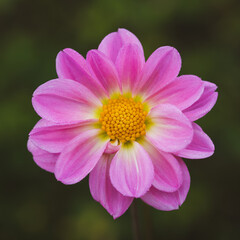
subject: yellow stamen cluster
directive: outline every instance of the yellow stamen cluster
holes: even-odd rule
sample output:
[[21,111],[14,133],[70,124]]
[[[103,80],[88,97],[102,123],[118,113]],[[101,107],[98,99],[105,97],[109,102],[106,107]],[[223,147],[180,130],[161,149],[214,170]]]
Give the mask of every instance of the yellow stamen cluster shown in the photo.
[[147,113],[143,108],[143,103],[134,101],[132,98],[128,98],[121,96],[117,99],[112,99],[108,100],[107,104],[103,105],[103,108],[99,120],[101,124],[101,128],[105,131],[112,140],[118,139],[123,143],[127,141],[133,141],[140,137],[146,135],[146,128],[145,121]]

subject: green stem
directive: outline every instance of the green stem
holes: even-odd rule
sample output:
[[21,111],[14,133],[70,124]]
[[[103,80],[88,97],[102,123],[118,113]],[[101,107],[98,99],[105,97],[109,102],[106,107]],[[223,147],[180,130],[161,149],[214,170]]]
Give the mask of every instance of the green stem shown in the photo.
[[150,209],[151,209],[148,205],[144,204],[144,215],[145,225],[144,223],[145,227],[145,239],[150,240],[151,240],[155,239],[154,235],[153,222],[151,216],[151,214]]
[[134,201],[133,202],[130,208],[131,213],[132,225],[133,239],[136,240],[140,240],[139,224],[138,220],[137,211],[136,200]]

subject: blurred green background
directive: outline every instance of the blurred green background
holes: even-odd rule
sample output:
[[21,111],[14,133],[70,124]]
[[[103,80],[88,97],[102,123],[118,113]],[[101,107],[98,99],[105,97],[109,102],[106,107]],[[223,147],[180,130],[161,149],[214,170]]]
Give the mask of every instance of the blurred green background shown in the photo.
[[182,1],[176,0],[161,1],[125,0],[118,1],[110,0],[83,1],[77,0],[0,0],[0,112],[1,185],[0,206],[0,239],[6,240],[25,239],[40,239],[63,240],[88,239],[92,240],[103,239],[132,239],[130,211],[114,221],[101,205],[92,199],[88,186],[88,179],[71,186],[66,186],[56,181],[53,175],[36,166],[26,148],[26,144],[29,132],[39,118],[32,108],[31,97],[34,90],[41,84],[56,77],[55,66],[55,57],[60,50],[67,47],[73,48],[85,56],[88,50],[96,48],[104,36],[120,27],[127,28],[138,36],[144,47],[146,58],[159,46],[170,45],[178,49],[182,57],[183,66],[180,74],[195,74],[218,85],[219,96],[217,104],[211,112],[198,122],[214,141],[216,148],[214,156],[204,160],[186,160],[192,178],[190,191],[186,201],[178,211],[168,212],[160,212],[137,200],[142,239],[239,239],[240,231],[240,181],[239,177],[240,161],[240,118],[239,114],[240,86],[239,72],[240,68],[240,1],[228,0],[186,0]]

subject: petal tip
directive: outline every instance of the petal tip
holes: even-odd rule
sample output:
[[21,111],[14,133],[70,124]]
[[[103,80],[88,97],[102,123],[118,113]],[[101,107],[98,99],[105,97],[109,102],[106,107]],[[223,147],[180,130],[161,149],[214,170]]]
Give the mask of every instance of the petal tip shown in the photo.
[[115,220],[121,216],[123,214],[118,214],[114,215],[116,214],[111,214],[114,220]]

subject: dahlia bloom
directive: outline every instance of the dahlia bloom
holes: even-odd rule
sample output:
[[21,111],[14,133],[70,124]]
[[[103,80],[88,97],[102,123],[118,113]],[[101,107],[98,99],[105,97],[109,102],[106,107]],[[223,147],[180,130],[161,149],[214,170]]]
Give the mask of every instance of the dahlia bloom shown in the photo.
[[65,49],[57,55],[56,64],[58,78],[47,82],[37,88],[33,94],[32,103],[35,110],[42,119],[35,126],[29,135],[28,147],[37,165],[46,170],[55,174],[56,179],[65,184],[74,184],[80,181],[89,174],[89,181],[90,191],[93,197],[97,201],[115,218],[121,216],[131,204],[134,198],[140,198],[146,203],[157,209],[167,211],[177,209],[184,202],[190,186],[190,178],[188,170],[181,157],[193,159],[210,157],[214,151],[214,146],[211,140],[194,121],[200,118],[210,111],[217,99],[216,84],[205,81],[194,75],[186,75],[178,76],[181,66],[181,59],[177,50],[168,46],[160,47],[145,61],[142,45],[135,35],[123,28],[104,37],[97,50],[90,50],[87,54],[86,60],[78,53],[71,49]]

